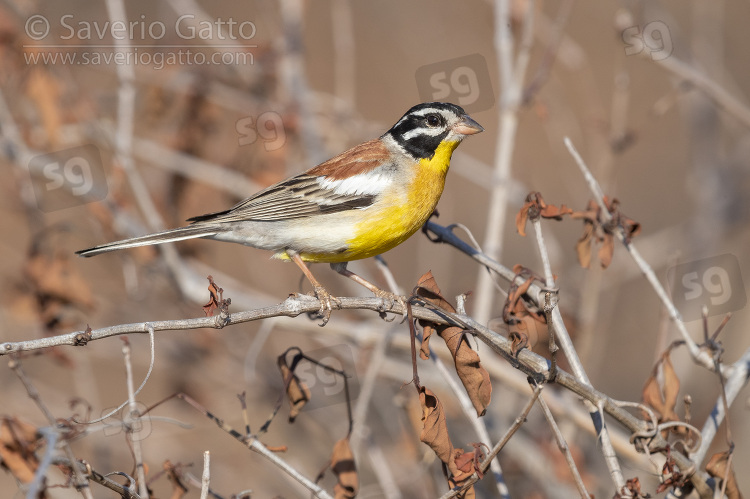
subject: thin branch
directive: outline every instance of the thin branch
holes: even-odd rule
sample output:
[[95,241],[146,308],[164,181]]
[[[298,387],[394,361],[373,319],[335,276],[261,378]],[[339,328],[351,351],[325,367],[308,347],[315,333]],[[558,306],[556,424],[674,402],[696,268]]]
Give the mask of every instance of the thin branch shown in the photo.
[[[456,379],[452,376],[450,371],[444,362],[433,352],[432,347],[430,347],[430,358],[433,362],[441,375],[455,395],[466,418],[474,429],[481,443],[489,445],[491,440],[485,420],[477,417],[475,408],[464,387],[460,385]],[[503,498],[510,499],[508,487],[505,481],[502,468],[498,460],[490,460],[490,466],[492,469],[495,484],[499,494]]]
[[[498,441],[488,454],[480,466],[483,473],[487,471],[495,458],[526,420],[527,417],[534,404],[540,396],[540,394],[544,386],[542,383],[535,385],[531,396],[526,405],[510,427],[506,431],[502,438]],[[463,485],[461,489],[454,489],[443,495],[440,499],[449,499],[458,496],[462,491],[467,489],[479,480],[478,474],[473,474]]]
[[558,446],[565,457],[574,479],[577,488],[580,494],[583,499],[589,499],[589,495],[578,470],[566,441],[555,420],[549,408],[543,398],[539,398],[538,403],[542,410],[555,436]]
[[[134,490],[135,481],[126,474],[121,472],[111,473],[104,475],[91,468],[86,462],[75,462],[73,465],[67,458],[61,457],[57,457],[53,460],[53,464],[68,467],[72,469],[75,465],[88,477],[90,481],[94,482],[115,492],[123,499],[142,499]],[[128,478],[132,486],[124,486],[110,479],[109,476],[116,474]]]
[[[61,445],[68,459],[73,463],[77,462],[68,441],[62,433],[63,429],[58,424],[57,420],[44,403],[35,387],[23,370],[20,361],[16,358],[12,358],[9,363],[9,366],[19,378],[24,386],[29,396],[45,416],[51,428],[60,433],[63,438],[60,439]],[[74,484],[76,489],[83,495],[85,499],[93,499],[93,498],[86,475],[82,473],[77,466],[71,466],[72,472],[75,479]]]
[[34,475],[34,477],[27,491],[26,495],[27,499],[35,499],[40,496],[45,496],[39,492],[43,491],[43,484],[47,471],[52,463],[53,457],[60,434],[61,433],[54,428],[49,427],[39,428],[38,432],[44,436],[46,449],[43,457],[40,461]]
[[[510,176],[518,122],[518,109],[521,103],[522,87],[531,47],[531,33],[535,11],[535,2],[530,2],[525,5],[524,31],[517,64],[513,63],[513,38],[510,29],[511,24],[509,4],[509,0],[498,0],[495,4],[494,26],[495,32],[495,42],[502,89],[499,108],[499,124],[495,152],[494,169],[490,192],[490,196],[483,248],[491,258],[498,259],[502,250],[505,224],[510,194]],[[491,276],[480,270],[477,281],[474,314],[478,321],[484,324],[489,320],[495,294]]]
[[[609,404],[616,402],[605,395],[592,397],[592,393],[598,393],[587,381],[582,383],[580,373],[576,373],[575,377],[558,369],[555,382],[565,387],[584,398],[589,414],[594,420],[598,438],[602,440],[603,445],[610,445],[610,450],[604,450],[611,471],[613,470],[608,460],[615,455],[607,434],[601,431],[604,426],[604,420],[597,407],[602,401],[604,410],[633,433],[648,431],[646,423],[635,418],[625,411],[613,411]],[[434,234],[435,241],[449,244],[510,282],[515,278],[514,272],[473,247],[455,235],[450,228],[428,221],[424,229]],[[696,472],[691,478],[693,485],[702,493],[710,493],[707,483],[708,478],[705,473]],[[526,293],[538,306],[543,307],[544,289],[534,282]],[[476,329],[480,339],[497,351],[503,347],[495,344],[495,338],[482,336],[481,331],[484,327],[469,319],[469,325]],[[672,451],[672,456],[679,467],[686,470],[694,467],[692,461],[680,453]],[[557,331],[567,330],[559,310],[556,306],[552,314],[553,324]],[[655,448],[663,448],[668,443],[657,434],[650,443]],[[510,361],[513,366],[522,369],[525,363],[521,358],[527,351],[522,349],[517,363]]]
[[[560,342],[563,351],[578,379],[584,383],[591,384],[576,350],[566,328],[556,328],[563,322],[558,308],[549,303],[551,294],[548,290],[545,294],[544,310],[548,319],[550,334]],[[626,484],[618,459],[610,438],[608,430],[604,421],[604,413],[601,408],[588,401],[584,402],[596,429],[604,458],[610,474],[617,490],[621,490]],[[554,289],[554,278],[550,266],[547,248],[544,242],[540,218],[536,217],[532,222],[535,232],[539,250],[543,264],[547,289]]]
[[[143,388],[144,388],[152,373],[155,362],[155,345],[154,330],[147,322],[145,325],[150,338],[150,351],[151,355],[150,359],[149,368],[145,376],[138,389],[134,391],[134,396],[139,394]],[[86,424],[92,424],[100,422],[110,417],[120,411],[127,405],[131,403],[130,397],[117,407],[108,413],[96,419],[84,422]],[[127,381],[129,390],[131,388],[132,380],[132,369],[128,364],[130,359],[126,357],[126,372],[129,377]],[[129,354],[129,345],[128,347],[128,356]],[[88,330],[84,335],[89,333]]]
[[[694,361],[705,368],[713,371],[715,367],[712,359],[708,352],[701,350],[691,337],[679,313],[651,267],[642,257],[632,242],[627,242],[623,229],[615,226],[614,231],[617,237],[630,254],[641,272],[655,291],[681,335]],[[592,192],[597,203],[601,209],[602,222],[607,224],[611,219],[610,212],[604,201],[604,194],[599,184],[586,165],[570,139],[567,136],[564,140],[566,146],[575,160]]]
[[[725,392],[727,405],[731,406],[741,390],[747,385],[750,378],[750,348],[748,348],[741,357],[732,366],[730,375],[725,382]],[[701,431],[702,442],[698,450],[692,457],[696,463],[702,463],[706,456],[710,446],[714,439],[719,427],[726,416],[726,413],[722,396],[720,395],[717,400],[711,413],[711,417],[708,417]]]
[[129,411],[125,419],[127,431],[126,434],[129,439],[132,446],[133,454],[135,461],[135,468],[139,491],[139,493],[144,499],[148,499],[149,495],[145,474],[142,451],[139,438],[131,438],[133,423],[137,424],[137,421],[140,417],[135,397],[136,393],[134,389],[132,364],[131,359],[131,349],[126,336],[124,339],[122,351],[126,368],[126,382],[127,386]]
[[550,289],[555,289],[555,282],[553,273],[551,267],[549,256],[544,239],[543,233],[541,227],[541,218],[538,217],[531,220],[532,225],[533,226],[540,255],[547,288]]
[[246,438],[245,436],[233,429],[222,420],[209,411],[192,398],[182,392],[169,398],[177,397],[183,400],[217,424],[217,426],[248,448],[260,454],[270,461],[295,480],[305,487],[317,497],[327,499],[333,499],[326,491],[310,480],[285,461],[280,458],[255,437]]
[[203,458],[204,458],[202,478],[201,481],[201,492],[200,499],[207,499],[208,497],[210,482],[210,451],[204,451]]
[[[656,61],[659,65],[681,78],[689,82],[704,93],[726,112],[738,120],[747,127],[750,127],[750,108],[705,74],[697,70],[688,64],[678,59],[672,55],[662,60]],[[643,55],[647,55],[649,51],[643,51]]]

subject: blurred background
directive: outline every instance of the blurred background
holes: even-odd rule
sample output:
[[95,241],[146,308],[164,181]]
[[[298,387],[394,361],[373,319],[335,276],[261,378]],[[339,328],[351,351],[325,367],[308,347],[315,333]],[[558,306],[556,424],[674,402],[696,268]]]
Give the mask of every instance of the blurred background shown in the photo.
[[[700,306],[709,304],[709,333],[729,311],[734,315],[721,334],[726,362],[735,362],[750,345],[745,278],[750,275],[750,148],[749,3],[741,1],[584,2],[300,1],[197,2],[192,0],[69,2],[5,0],[0,4],[0,189],[1,341],[17,341],[111,325],[202,316],[210,274],[231,300],[230,312],[276,304],[293,292],[310,290],[295,266],[269,260],[268,252],[209,241],[188,241],[167,249],[141,248],[84,260],[73,257],[75,250],[182,224],[187,217],[225,209],[252,193],[385,132],[410,106],[435,99],[459,104],[487,130],[466,140],[454,155],[437,222],[464,224],[482,248],[509,268],[518,263],[542,273],[534,238],[518,236],[513,220],[529,191],[540,191],[547,202],[583,211],[592,195],[562,140],[570,137],[608,195],[618,198],[623,212],[643,226],[634,242],[673,297],[695,341],[703,341]],[[360,477],[360,497],[438,497],[447,491],[437,458],[419,439],[421,409],[412,387],[407,324],[381,321],[373,312],[335,312],[326,328],[306,317],[260,321],[219,329],[157,333],[153,375],[137,399],[144,407],[183,391],[240,431],[245,426],[236,394],[246,391],[251,432],[256,432],[271,412],[282,387],[274,359],[292,345],[343,368],[351,377],[356,420],[353,441]],[[659,355],[678,336],[655,293],[620,245],[609,268],[581,269],[574,250],[583,224],[568,219],[543,223],[563,312],[593,386],[617,400],[637,401]],[[299,497],[306,493],[261,456],[250,452],[181,400],[171,400],[154,410],[139,435],[154,497],[168,497],[174,486],[162,472],[166,462],[199,477],[204,449],[212,453],[211,486],[223,498],[251,489],[253,497]],[[24,369],[55,418],[102,415],[127,398],[121,340],[112,338],[77,348],[59,348],[23,358]],[[399,286],[409,292],[422,274],[431,269],[446,298],[471,291],[466,310],[484,323],[500,315],[505,301],[484,272],[467,256],[418,234],[384,256]],[[313,479],[349,426],[339,380],[309,366],[306,378],[321,400],[289,425],[286,404],[261,440],[268,445],[289,447],[281,457]],[[511,497],[574,497],[572,479],[538,408],[499,457]],[[578,401],[549,387],[555,410],[589,490],[599,498],[615,494],[603,460]],[[480,343],[477,347],[493,378],[493,402],[484,418],[493,444],[506,431],[529,396],[525,379]],[[73,451],[99,472],[132,472],[133,458],[124,432],[115,421],[73,441]],[[684,418],[683,395],[691,395],[690,421],[700,429],[720,396],[718,380],[678,348],[671,356],[681,383],[677,413]],[[432,363],[420,362],[421,375],[445,405],[453,443],[466,448],[480,438]],[[48,424],[10,368],[0,368],[1,413],[41,426]],[[730,411],[735,468],[742,471],[750,462],[747,389],[743,389]],[[621,449],[625,478],[637,477],[652,496],[658,483],[652,464]],[[365,291],[321,265],[312,269],[335,295],[366,295]],[[136,386],[147,372],[150,357],[148,336],[130,335]],[[386,287],[386,281],[373,260],[350,263],[350,269]],[[11,473],[0,473],[2,497],[24,497]],[[477,486],[478,497],[500,497],[489,477]],[[723,427],[708,454],[728,448]],[[49,497],[79,497],[74,490],[55,488]],[[48,484],[65,483],[61,472],[52,470]],[[741,488],[750,489],[750,476],[739,474]],[[116,496],[94,485],[94,497]],[[321,484],[330,491],[336,481],[328,474]]]

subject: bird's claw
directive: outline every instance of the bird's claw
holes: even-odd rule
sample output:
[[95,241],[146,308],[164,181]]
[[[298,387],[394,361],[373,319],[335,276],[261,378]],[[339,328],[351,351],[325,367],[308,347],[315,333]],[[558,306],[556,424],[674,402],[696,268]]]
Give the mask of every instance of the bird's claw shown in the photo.
[[341,302],[335,297],[330,294],[326,289],[321,286],[314,286],[314,294],[320,302],[320,308],[317,315],[323,319],[319,326],[323,327],[327,324],[330,318],[333,307],[340,308]]
[[[380,313],[385,313],[386,309],[391,309],[395,303],[400,304],[403,309],[406,310],[406,306],[405,297],[391,292],[379,289],[373,293],[379,298],[384,299],[383,308]],[[387,307],[385,301],[387,301]]]

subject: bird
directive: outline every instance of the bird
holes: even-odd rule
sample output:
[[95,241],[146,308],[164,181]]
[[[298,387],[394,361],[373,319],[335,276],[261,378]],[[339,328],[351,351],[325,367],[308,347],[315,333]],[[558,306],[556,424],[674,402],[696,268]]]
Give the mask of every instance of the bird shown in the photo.
[[311,273],[307,263],[328,262],[333,270],[359,283],[379,297],[390,298],[394,296],[347,269],[347,262],[379,255],[406,241],[431,217],[443,192],[453,152],[465,137],[485,130],[458,105],[441,102],[428,102],[413,106],[381,137],[362,143],[316,166],[262,190],[226,210],[190,218],[186,226],[105,244],[76,252],[79,256],[88,257],[123,249],[200,238],[236,243],[274,252],[273,258],[294,262],[312,284],[314,293],[320,302],[323,325],[328,322],[332,308],[331,303],[336,301]]

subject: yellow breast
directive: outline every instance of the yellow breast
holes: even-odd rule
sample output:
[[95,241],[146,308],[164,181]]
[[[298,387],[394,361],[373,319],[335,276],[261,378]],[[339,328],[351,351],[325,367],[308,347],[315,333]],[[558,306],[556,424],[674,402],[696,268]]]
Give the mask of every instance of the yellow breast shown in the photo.
[[334,262],[368,258],[385,252],[404,242],[424,224],[433,212],[444,189],[445,180],[453,150],[457,147],[458,142],[442,142],[431,159],[422,159],[416,167],[415,172],[405,189],[395,189],[389,193],[371,210],[365,210],[367,217],[355,226],[354,236],[348,243],[349,250],[338,255],[332,255],[326,261]]

